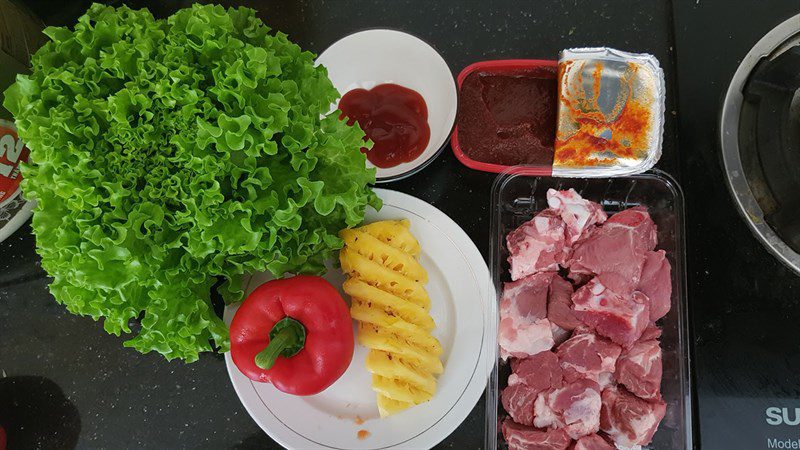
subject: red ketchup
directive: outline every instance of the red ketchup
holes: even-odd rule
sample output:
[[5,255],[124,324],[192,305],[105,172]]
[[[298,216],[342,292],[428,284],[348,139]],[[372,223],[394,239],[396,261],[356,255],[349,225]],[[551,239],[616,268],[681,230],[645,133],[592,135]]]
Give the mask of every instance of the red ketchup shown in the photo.
[[417,91],[394,84],[381,84],[369,90],[355,89],[348,92],[341,99],[338,106],[342,112],[340,119],[347,117],[348,126],[357,121],[367,136],[374,144],[371,150],[362,149],[366,154],[369,161],[377,167],[387,168],[415,160],[426,148],[430,138],[430,130],[427,120],[428,114],[425,100]]

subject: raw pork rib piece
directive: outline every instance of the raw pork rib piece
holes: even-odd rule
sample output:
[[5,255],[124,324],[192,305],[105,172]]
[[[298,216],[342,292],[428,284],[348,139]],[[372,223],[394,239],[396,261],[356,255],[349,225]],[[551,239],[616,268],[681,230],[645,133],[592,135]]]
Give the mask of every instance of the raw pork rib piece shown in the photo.
[[535,273],[545,271],[558,271],[559,262],[564,260],[565,234],[565,226],[563,220],[550,210],[544,210],[535,216],[529,221],[522,224],[507,236],[507,247],[510,253],[508,260],[511,266],[511,277],[513,281]]
[[551,280],[555,274],[551,272],[534,274],[514,282],[505,283],[500,306],[500,323],[498,333],[498,343],[501,349],[501,358],[506,359],[510,356],[522,358],[547,350],[551,349],[554,344],[550,321],[546,318],[547,312],[547,297]]
[[595,330],[597,334],[607,337],[616,343],[624,347],[628,347],[638,340],[649,323],[649,301],[645,295],[639,292],[634,292],[630,297],[623,297],[604,286],[598,279],[594,278],[588,283],[576,291],[572,298],[575,315],[583,322]]
[[591,434],[581,438],[578,440],[572,450],[615,450],[615,447],[604,439],[599,435],[595,434]]
[[602,392],[602,404],[600,428],[610,436],[618,446],[627,447],[649,444],[658,426],[665,414],[666,406],[663,401],[649,402],[639,398],[628,392],[623,388],[609,387]]
[[598,384],[588,379],[580,379],[560,388],[553,389],[540,393],[535,402],[534,413],[534,426],[539,427],[550,427],[562,429],[573,439],[598,432],[600,423],[601,396]]
[[513,372],[508,378],[508,387],[504,389],[501,395],[501,400],[504,407],[509,413],[515,422],[528,426],[533,425],[534,403],[538,393],[561,385],[562,381],[562,373],[556,355],[549,350],[521,360],[514,359],[511,364]]
[[547,318],[554,324],[565,330],[573,330],[581,324],[581,323],[575,316],[571,308],[572,302],[571,298],[574,292],[572,285],[570,283],[559,276],[553,278],[549,288],[549,292],[547,308]]
[[571,443],[571,439],[564,430],[554,429],[542,430],[518,424],[508,419],[502,422],[502,432],[507,442],[509,450],[564,450],[568,448]]
[[651,400],[660,399],[660,387],[662,376],[662,351],[658,341],[650,340],[637,342],[630,348],[623,352],[617,363],[616,377],[618,382],[623,385],[632,393],[641,398]]
[[585,239],[577,243],[571,257],[565,264],[570,270],[570,278],[579,279],[581,274],[596,274],[598,279],[607,287],[620,295],[628,296],[639,284],[646,253],[656,246],[656,227],[644,207],[636,207],[621,212],[608,219],[602,227],[595,228]]
[[596,224],[602,224],[607,219],[607,215],[599,204],[584,199],[571,187],[568,191],[557,191],[553,189],[549,189],[546,194],[549,207],[561,217],[566,227],[566,241],[568,245],[572,245],[585,235],[587,231]]
[[671,267],[669,261],[666,259],[664,250],[647,252],[642,270],[641,277],[637,289],[647,295],[650,300],[650,321],[654,322],[666,315],[670,309],[671,303],[672,284],[671,279]]
[[584,378],[597,382],[601,389],[609,385],[615,371],[617,360],[623,350],[620,346],[591,333],[575,335],[563,343],[557,350],[557,354],[564,378],[568,383]]

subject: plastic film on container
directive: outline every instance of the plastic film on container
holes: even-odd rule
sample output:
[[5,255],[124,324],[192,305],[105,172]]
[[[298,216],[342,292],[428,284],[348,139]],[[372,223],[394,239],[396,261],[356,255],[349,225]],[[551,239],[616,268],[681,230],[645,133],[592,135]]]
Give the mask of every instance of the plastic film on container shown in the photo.
[[605,177],[626,175],[643,172],[653,167],[660,157],[664,125],[665,95],[664,76],[657,59],[652,55],[631,53],[605,48],[564,49],[560,54],[558,73],[558,118],[553,169],[553,176],[574,177]]

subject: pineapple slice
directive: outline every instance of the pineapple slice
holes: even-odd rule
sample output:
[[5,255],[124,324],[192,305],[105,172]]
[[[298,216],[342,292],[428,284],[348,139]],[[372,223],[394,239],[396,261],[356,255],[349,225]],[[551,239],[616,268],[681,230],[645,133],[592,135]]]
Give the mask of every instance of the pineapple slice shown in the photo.
[[428,392],[405,380],[388,378],[377,374],[373,374],[372,379],[372,387],[376,392],[392,399],[416,405],[429,401],[433,397],[433,392]]
[[421,328],[426,331],[432,330],[435,326],[433,320],[427,315],[421,315],[410,313],[407,311],[390,307],[383,309],[380,303],[353,296],[350,309],[351,317],[381,326],[385,324],[391,324],[398,320],[401,321],[406,321]]
[[374,349],[368,353],[366,360],[366,368],[372,373],[388,378],[401,380],[406,383],[413,385],[424,392],[435,393],[436,389],[436,381],[432,374],[422,369],[418,369],[408,362],[404,361],[401,356]]
[[377,332],[384,334],[388,334],[408,345],[419,347],[425,352],[437,357],[443,354],[443,350],[439,341],[424,330],[419,327],[401,320],[395,320],[390,323],[383,326],[379,327],[368,321],[364,323],[359,324],[359,330],[363,332],[365,328],[372,328]]
[[366,324],[359,325],[358,342],[363,345],[374,350],[378,350],[401,357],[405,360],[433,374],[441,374],[443,371],[443,366],[439,358],[432,352],[428,352],[424,347],[397,335],[388,332],[384,332],[385,328],[380,328]]
[[433,320],[426,310],[415,304],[404,300],[390,293],[381,290],[356,279],[349,279],[343,283],[343,289],[353,300],[352,305],[355,306],[357,302],[361,307],[373,308],[374,307],[383,310],[387,315],[399,317],[408,322],[419,326],[426,330],[432,330],[435,325]]
[[379,411],[381,417],[384,418],[388,416],[402,411],[414,405],[411,403],[403,402],[392,399],[378,393],[377,398],[377,404]]
[[383,242],[393,247],[401,250],[415,257],[421,253],[421,248],[417,240],[410,232],[410,222],[405,219],[401,220],[389,220],[376,222],[363,226],[358,230],[368,233]]

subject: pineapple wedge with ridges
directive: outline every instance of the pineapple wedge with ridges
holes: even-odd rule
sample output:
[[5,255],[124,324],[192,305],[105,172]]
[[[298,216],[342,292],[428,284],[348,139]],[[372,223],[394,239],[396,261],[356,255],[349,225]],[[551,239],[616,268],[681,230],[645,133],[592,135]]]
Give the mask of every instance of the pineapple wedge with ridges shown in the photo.
[[343,230],[339,235],[346,243],[340,254],[341,267],[348,277],[342,288],[351,298],[351,316],[359,322],[358,342],[370,349],[365,362],[367,368],[372,374],[372,387],[377,395],[377,405],[382,418],[430,400],[436,392],[436,376],[444,371],[440,358],[443,350],[437,339],[429,333],[436,326],[429,314],[430,299],[423,286],[428,280],[428,274],[416,259],[421,250],[418,242],[410,232],[410,223],[406,220],[377,222],[354,229]]

